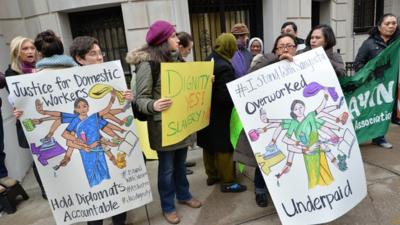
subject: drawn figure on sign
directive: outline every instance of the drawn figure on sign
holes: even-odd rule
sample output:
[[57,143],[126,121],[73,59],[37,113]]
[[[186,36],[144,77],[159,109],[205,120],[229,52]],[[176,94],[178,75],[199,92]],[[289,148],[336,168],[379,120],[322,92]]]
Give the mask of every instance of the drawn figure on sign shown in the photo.
[[116,165],[117,163],[116,159],[109,148],[103,148],[107,145],[113,145],[101,136],[100,131],[106,124],[102,118],[104,114],[108,113],[115,99],[115,92],[112,92],[112,96],[110,102],[106,108],[99,112],[88,115],[89,105],[85,99],[79,97],[74,104],[74,111],[77,115],[69,124],[62,136],[67,140],[89,147],[87,148],[80,147],[79,150],[85,171],[90,187],[92,187],[100,183],[105,179],[109,179],[110,177],[104,153],[108,156],[111,161]]
[[[263,128],[254,129],[249,132],[250,139],[256,142],[260,133],[266,132],[270,129],[275,129],[271,142],[266,148],[265,153],[257,156],[257,161],[262,168],[268,163],[270,167],[283,160],[282,153],[280,149],[276,146],[277,139],[282,131],[287,131],[282,141],[287,147],[287,161],[281,172],[276,175],[279,180],[284,174],[289,172],[292,165],[294,156],[302,153],[308,177],[308,185],[310,190],[317,185],[323,186],[328,185],[334,180],[328,164],[328,160],[341,171],[348,169],[345,163],[346,157],[340,157],[341,162],[339,162],[332,152],[330,146],[335,146],[344,139],[337,134],[342,128],[336,124],[341,123],[343,126],[347,121],[347,117],[342,113],[338,118],[330,113],[340,108],[343,103],[343,98],[336,105],[326,106],[329,95],[336,101],[337,97],[332,94],[334,90],[329,90],[323,87],[318,89],[318,93],[322,89],[325,93],[322,101],[318,108],[306,114],[306,106],[304,102],[300,100],[294,100],[291,105],[290,110],[291,119],[268,119],[265,111],[260,108],[260,119],[268,125]],[[269,166],[266,171],[264,168],[263,171],[269,173]],[[315,92],[312,96],[316,95]]]

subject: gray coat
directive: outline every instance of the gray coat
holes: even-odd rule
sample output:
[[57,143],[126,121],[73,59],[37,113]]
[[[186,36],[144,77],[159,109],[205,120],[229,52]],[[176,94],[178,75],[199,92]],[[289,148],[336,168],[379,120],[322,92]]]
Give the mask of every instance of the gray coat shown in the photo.
[[157,76],[157,81],[153,84],[153,78],[151,73],[151,69],[149,61],[151,60],[150,56],[147,52],[139,50],[133,50],[127,54],[127,62],[136,67],[136,76],[132,78],[131,87],[136,81],[136,87],[135,100],[139,110],[145,114],[150,115],[147,120],[149,141],[151,148],[157,151],[171,151],[179,149],[186,148],[195,142],[195,136],[192,134],[182,141],[175,144],[163,147],[161,140],[162,135],[161,122],[161,113],[154,110],[153,103],[161,97],[161,82],[160,75]]

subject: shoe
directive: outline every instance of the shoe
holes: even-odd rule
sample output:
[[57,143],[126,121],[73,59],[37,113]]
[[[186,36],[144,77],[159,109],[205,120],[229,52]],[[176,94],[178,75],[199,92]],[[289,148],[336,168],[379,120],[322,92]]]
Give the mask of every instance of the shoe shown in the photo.
[[378,144],[380,146],[386,149],[392,149],[393,147],[393,145],[388,142],[382,142]]
[[13,186],[18,182],[14,179],[9,177],[4,177],[0,179],[0,184],[8,188]]
[[267,193],[256,193],[255,196],[256,204],[260,207],[266,207],[268,206],[268,202]]
[[178,201],[178,203],[186,205],[192,208],[199,208],[203,205],[202,204],[199,200],[193,198],[187,201]]
[[235,193],[242,192],[247,190],[247,187],[244,185],[239,184],[237,183],[233,183],[235,184],[227,185],[221,185],[221,192],[231,192]]
[[163,213],[164,218],[171,224],[176,224],[180,223],[180,219],[179,216],[178,216],[176,211],[169,213]]
[[394,148],[393,147],[393,145],[388,142],[387,141],[383,136],[382,138],[374,139],[373,142],[374,144],[378,145],[383,148],[388,149]]
[[400,119],[392,119],[392,123],[395,124],[400,125]]
[[185,162],[185,166],[188,167],[194,167],[196,164],[196,162],[192,162],[189,161]]
[[220,181],[219,178],[207,178],[207,186],[211,186],[219,182]]
[[192,170],[188,169],[186,169],[186,175],[190,175],[194,173]]

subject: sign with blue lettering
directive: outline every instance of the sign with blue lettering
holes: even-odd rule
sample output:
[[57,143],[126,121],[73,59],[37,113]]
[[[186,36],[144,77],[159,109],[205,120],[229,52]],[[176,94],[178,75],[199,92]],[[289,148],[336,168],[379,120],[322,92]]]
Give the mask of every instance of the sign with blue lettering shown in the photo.
[[239,116],[244,128],[242,135],[246,135],[249,142],[255,158],[265,180],[283,225],[317,224],[328,222],[337,218],[356,206],[367,194],[366,180],[359,147],[344,96],[334,70],[328,58],[323,49],[319,48],[294,57],[293,63],[285,60],[262,68],[236,80],[231,82],[227,85]]

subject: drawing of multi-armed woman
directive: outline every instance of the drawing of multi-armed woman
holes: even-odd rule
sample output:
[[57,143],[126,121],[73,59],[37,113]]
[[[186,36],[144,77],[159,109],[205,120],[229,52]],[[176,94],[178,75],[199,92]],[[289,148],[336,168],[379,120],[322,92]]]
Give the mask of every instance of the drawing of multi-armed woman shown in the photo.
[[[271,145],[275,142],[282,131],[286,129],[286,133],[282,140],[282,142],[286,144],[288,153],[287,157],[287,161],[281,172],[276,175],[278,179],[290,171],[295,154],[302,154],[303,156],[308,178],[310,189],[318,185],[328,185],[334,180],[328,165],[327,158],[336,165],[336,158],[330,152],[326,146],[328,143],[335,144],[339,142],[341,138],[332,131],[335,130],[340,130],[340,127],[336,125],[319,118],[320,112],[327,117],[332,116],[328,113],[335,107],[325,107],[328,96],[325,96],[319,107],[315,110],[305,114],[305,105],[303,101],[299,100],[294,100],[291,105],[291,119],[268,119],[262,111],[260,111],[260,117],[263,122],[268,123],[279,123],[274,133]],[[331,137],[327,140],[321,138],[320,131]]]

